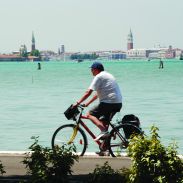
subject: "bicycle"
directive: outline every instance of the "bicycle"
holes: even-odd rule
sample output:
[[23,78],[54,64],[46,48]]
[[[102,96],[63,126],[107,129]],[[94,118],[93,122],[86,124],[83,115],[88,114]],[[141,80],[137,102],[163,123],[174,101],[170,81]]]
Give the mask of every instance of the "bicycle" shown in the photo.
[[[75,124],[66,124],[59,127],[53,134],[51,144],[52,142],[52,149],[56,146],[61,146],[65,144],[74,144],[76,148],[78,156],[83,156],[88,146],[88,142],[87,137],[85,131],[93,138],[93,141],[96,137],[96,136],[87,126],[83,121],[83,119],[87,120],[88,118],[84,115],[82,114],[85,106],[79,105],[74,109],[72,111],[72,107],[69,108],[70,112],[68,116],[65,116],[69,119],[75,120]],[[131,134],[143,134],[143,132],[140,127],[136,126],[133,121],[129,121],[129,122],[123,124],[121,121],[116,123],[117,124],[112,124],[110,119],[109,125],[111,128],[111,130],[108,137],[103,140],[99,140],[95,141],[98,145],[100,149],[100,150],[104,151],[108,150],[111,156],[113,157],[120,156],[122,152],[126,149],[129,143]]]

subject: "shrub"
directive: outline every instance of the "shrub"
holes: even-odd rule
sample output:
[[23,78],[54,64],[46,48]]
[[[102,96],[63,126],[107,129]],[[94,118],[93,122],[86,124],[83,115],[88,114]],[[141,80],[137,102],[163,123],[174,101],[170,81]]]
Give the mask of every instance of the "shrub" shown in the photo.
[[1,161],[0,162],[0,173],[2,176],[5,172],[6,173],[4,169],[4,167]]
[[90,179],[89,183],[112,183],[110,182],[119,183],[125,183],[126,181],[125,175],[127,171],[127,169],[121,169],[117,171],[113,170],[109,164],[107,163],[109,162],[105,162],[103,166],[101,166],[97,165],[92,174],[89,175]]
[[74,146],[68,146],[68,147],[65,145],[61,147],[56,147],[53,150],[49,148],[40,146],[38,143],[38,137],[31,137],[36,141],[28,148],[32,151],[30,153],[26,153],[26,156],[23,162],[26,166],[27,169],[27,173],[31,175],[29,181],[32,183],[55,183],[59,182],[60,183],[64,183],[68,182],[68,175],[72,173],[71,167],[75,163],[73,162],[78,160],[78,156],[72,153],[77,151],[76,150]]
[[176,144],[170,144],[167,148],[163,146],[160,142],[159,137],[157,131],[160,129],[156,128],[158,127],[152,126],[151,131],[151,137],[149,138],[145,136],[145,137],[140,136],[136,137],[133,138],[129,144],[128,150],[128,154],[132,159],[132,168],[130,169],[129,178],[129,182],[132,183],[182,183],[183,181],[183,163],[179,157],[177,155],[177,150],[176,152],[177,147]]

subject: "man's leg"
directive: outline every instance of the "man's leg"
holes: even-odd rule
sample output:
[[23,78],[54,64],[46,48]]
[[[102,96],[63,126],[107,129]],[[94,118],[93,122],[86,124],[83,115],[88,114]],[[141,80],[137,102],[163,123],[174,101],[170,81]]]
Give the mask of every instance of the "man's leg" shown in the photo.
[[88,114],[87,116],[101,131],[101,132],[94,140],[96,141],[102,139],[100,138],[104,138],[108,137],[109,134],[108,129],[108,125],[107,125],[103,122],[99,120],[99,119],[92,115]]
[[108,127],[108,125],[107,125],[98,119],[94,116],[90,114],[87,114],[87,116],[98,128],[102,131],[106,131]]

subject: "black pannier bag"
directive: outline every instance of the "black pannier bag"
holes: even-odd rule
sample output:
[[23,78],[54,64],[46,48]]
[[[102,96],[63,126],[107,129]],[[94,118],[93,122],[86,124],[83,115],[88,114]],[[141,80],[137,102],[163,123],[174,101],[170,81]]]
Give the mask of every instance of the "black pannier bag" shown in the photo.
[[65,117],[69,120],[73,119],[74,121],[75,119],[75,118],[79,113],[79,111],[76,105],[74,108],[72,104],[64,113]]
[[140,128],[140,122],[138,117],[132,114],[128,114],[130,115],[125,115],[122,120],[122,124],[127,124],[129,125],[125,125],[123,129],[124,129],[124,132],[127,139],[129,139],[132,134],[138,134],[139,132],[139,130],[137,130],[134,126],[138,127],[139,128]]

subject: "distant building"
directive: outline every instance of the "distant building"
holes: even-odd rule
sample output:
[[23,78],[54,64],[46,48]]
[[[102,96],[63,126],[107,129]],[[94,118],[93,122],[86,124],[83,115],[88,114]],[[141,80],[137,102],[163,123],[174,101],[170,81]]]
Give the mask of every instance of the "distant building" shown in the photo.
[[181,58],[180,57],[182,54],[182,50],[178,48],[174,49],[175,53],[175,57],[177,58]]
[[129,49],[127,52],[127,58],[135,59],[138,58],[142,58],[142,59],[147,57],[147,50],[145,49]]
[[75,53],[71,52],[65,52],[62,58],[61,59],[65,61],[67,61],[71,60],[71,56],[74,54],[78,54],[78,52]]
[[40,55],[42,59],[42,60],[46,60],[47,61],[51,59],[53,56],[54,58],[56,54],[57,55],[56,53],[50,50],[43,50],[45,51],[40,51]]
[[40,61],[40,57],[32,56],[29,55],[28,58],[29,61]]
[[60,54],[64,54],[65,52],[65,47],[66,46],[62,45],[61,46]]
[[61,55],[61,52],[59,47],[58,50],[58,55]]
[[117,60],[126,59],[126,52],[119,50],[115,50],[111,51],[97,51],[89,52],[85,52],[85,54],[94,54],[98,56],[97,60],[98,59],[105,60]]
[[63,45],[62,44],[60,48],[58,48],[58,55],[56,55],[56,60],[63,60],[64,58],[65,50],[65,46]]
[[155,54],[159,52],[159,48],[158,50],[156,49],[131,49],[127,51],[127,58],[130,59],[145,59],[150,57],[148,56],[152,54],[158,56]]
[[159,60],[160,56],[159,51],[155,52],[153,52],[149,54],[148,58],[149,60],[153,59],[157,59],[158,58]]
[[16,61],[25,61],[25,58],[22,57],[17,55],[12,55],[14,54],[10,55],[3,54],[1,55],[0,56],[0,61],[4,62],[8,62],[9,60],[9,62]]
[[170,45],[165,54],[165,58],[170,59],[175,58],[176,54],[175,50],[171,48],[173,47]]
[[26,45],[21,45],[19,53],[21,55],[19,56],[26,57],[28,56],[27,48]]
[[128,34],[127,41],[127,50],[133,49],[133,37],[131,29],[130,28],[130,33]]
[[126,59],[126,52],[120,51],[112,51],[111,56],[111,57],[113,60],[117,60]]
[[20,55],[20,51],[12,51],[12,54],[15,55]]
[[[157,54],[158,58],[172,59],[176,57],[176,49],[173,49],[172,46],[167,47],[169,48],[159,48],[158,55]],[[151,54],[149,57],[152,56]]]
[[99,56],[99,59],[103,59],[106,60],[110,58],[111,52],[109,51],[98,51],[94,52]]

